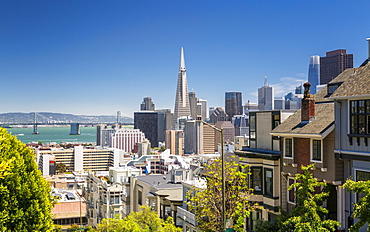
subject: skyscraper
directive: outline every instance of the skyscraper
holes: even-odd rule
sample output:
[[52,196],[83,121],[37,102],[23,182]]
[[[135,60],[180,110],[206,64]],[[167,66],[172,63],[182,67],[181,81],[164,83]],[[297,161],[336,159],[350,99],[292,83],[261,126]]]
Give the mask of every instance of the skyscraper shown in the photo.
[[[311,85],[312,86],[310,91],[312,95],[316,93],[316,86],[319,85],[320,81],[320,56],[316,55],[310,57],[310,61],[308,75],[308,81]],[[304,92],[300,93],[298,94],[304,94],[302,93]]]
[[268,85],[267,79],[265,78],[264,84],[265,85],[258,89],[258,109],[261,110],[273,110],[274,108],[274,96],[273,87],[269,86]]
[[353,68],[353,54],[346,54],[346,49],[340,49],[332,51],[326,52],[326,57],[321,57],[320,60],[320,83],[321,85],[329,83],[329,82],[341,73],[346,69],[349,68]]
[[145,97],[143,100],[143,101],[140,108],[141,111],[146,110],[151,110],[151,111],[155,110],[155,105],[152,101],[152,98],[150,97]]
[[243,114],[242,97],[242,93],[240,92],[226,92],[225,95],[225,109],[226,113],[229,117],[228,120],[231,121],[232,117],[235,115],[241,115]]
[[179,119],[182,117],[188,117],[191,115],[189,102],[188,89],[186,76],[186,72],[184,56],[184,51],[183,47],[181,47],[180,56],[180,66],[178,76],[178,80],[177,87],[175,104],[174,113],[174,124],[173,128],[175,129],[179,129]]

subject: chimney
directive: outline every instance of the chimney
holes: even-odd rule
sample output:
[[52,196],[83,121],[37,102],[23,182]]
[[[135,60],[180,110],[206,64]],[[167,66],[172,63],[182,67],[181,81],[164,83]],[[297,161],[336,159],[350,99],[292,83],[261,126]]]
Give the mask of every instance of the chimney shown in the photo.
[[301,121],[309,123],[308,122],[314,119],[315,115],[315,102],[314,98],[312,94],[310,94],[310,88],[311,84],[307,82],[303,84],[304,88],[304,96],[302,100],[301,115]]

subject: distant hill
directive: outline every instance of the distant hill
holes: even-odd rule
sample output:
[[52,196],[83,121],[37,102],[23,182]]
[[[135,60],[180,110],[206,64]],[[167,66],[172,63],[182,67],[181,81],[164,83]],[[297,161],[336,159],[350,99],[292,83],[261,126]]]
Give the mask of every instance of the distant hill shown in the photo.
[[[36,118],[38,123],[71,123],[75,122],[82,123],[113,123],[117,122],[116,116],[104,115],[84,115],[64,114],[60,113],[40,112],[36,112]],[[34,113],[4,113],[0,115],[0,124],[15,123],[28,123],[28,122],[32,123],[34,120]],[[122,116],[119,121],[121,123],[133,123],[133,118]]]

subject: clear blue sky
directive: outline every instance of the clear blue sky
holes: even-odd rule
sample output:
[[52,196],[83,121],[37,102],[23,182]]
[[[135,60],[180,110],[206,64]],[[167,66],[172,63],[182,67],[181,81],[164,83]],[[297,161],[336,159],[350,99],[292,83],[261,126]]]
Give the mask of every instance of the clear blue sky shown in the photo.
[[194,0],[186,1],[166,0],[96,1],[92,0],[64,1],[20,1],[1,0],[0,5],[0,74],[1,86],[0,113],[11,112],[57,112],[61,113],[113,115],[118,111],[127,116],[133,116],[133,112],[138,110],[144,97],[152,97],[157,109],[169,108],[173,109],[179,65],[180,47],[184,47],[189,90],[197,92],[197,97],[208,100],[208,106],[224,106],[224,96],[226,91],[242,91],[244,103],[248,100],[255,102],[257,89],[263,85],[264,76],[268,76],[268,82],[275,86],[276,96],[282,96],[307,79],[309,59],[311,55],[325,56],[326,51],[343,48],[354,55],[355,66],[359,66],[367,57],[367,39],[370,35],[368,19],[370,14],[370,5],[368,0],[345,1],[341,0],[281,1],[238,1]]

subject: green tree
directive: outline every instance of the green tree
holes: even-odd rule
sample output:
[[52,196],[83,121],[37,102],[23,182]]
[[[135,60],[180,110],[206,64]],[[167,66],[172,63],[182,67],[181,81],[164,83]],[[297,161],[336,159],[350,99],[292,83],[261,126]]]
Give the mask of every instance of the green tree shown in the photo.
[[57,173],[65,173],[69,167],[67,166],[63,163],[57,163],[55,167]]
[[175,226],[171,217],[166,220],[159,218],[156,212],[152,211],[150,207],[143,206],[142,211],[138,212],[132,212],[126,217],[122,219],[116,218],[112,219],[108,218],[102,220],[102,222],[98,225],[96,229],[90,229],[89,232],[104,232],[108,231],[117,232],[180,232],[183,230]]
[[[199,224],[198,227],[204,231],[220,231],[220,228],[225,228],[222,224],[222,187],[221,160],[217,159],[211,165],[205,165],[206,175],[206,188],[202,189],[195,186],[187,193],[188,203],[189,210],[194,213]],[[233,223],[233,229],[236,231],[244,231],[245,219],[250,216],[250,211],[254,210],[255,206],[249,201],[252,191],[248,186],[248,178],[250,174],[248,166],[240,164],[237,160],[235,156],[231,156],[231,160],[225,161],[225,191],[226,219],[232,219]]]
[[[349,231],[359,231],[359,229],[363,227],[366,223],[370,223],[370,216],[369,212],[370,204],[370,181],[357,181],[357,182],[348,179],[344,185],[342,186],[345,188],[350,192],[359,194],[360,196],[358,201],[354,205],[354,210],[352,216],[354,218],[360,219],[359,220],[349,228]],[[370,231],[370,227],[368,227],[366,231]]]
[[325,187],[326,183],[317,181],[313,176],[311,172],[314,165],[303,166],[302,164],[301,168],[303,172],[302,174],[297,174],[295,178],[296,182],[287,189],[290,190],[295,190],[296,202],[296,206],[290,215],[283,219],[281,231],[309,232],[314,232],[335,231],[337,226],[341,226],[339,222],[329,219],[325,220],[324,217],[329,211],[321,206],[324,199],[329,196],[329,192],[323,192],[316,193],[316,189],[320,187]]
[[53,199],[50,193],[50,189],[48,184],[43,178],[40,171],[38,170],[33,151],[7,132],[4,128],[0,128],[0,163],[9,162],[6,175],[2,174],[2,178],[0,178],[0,231],[51,231],[53,224],[50,212],[53,206]]

